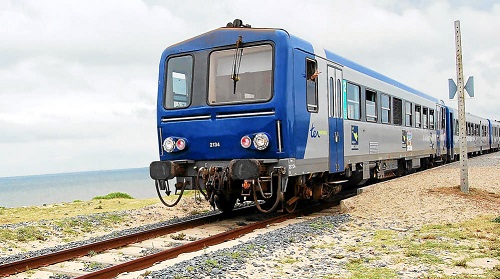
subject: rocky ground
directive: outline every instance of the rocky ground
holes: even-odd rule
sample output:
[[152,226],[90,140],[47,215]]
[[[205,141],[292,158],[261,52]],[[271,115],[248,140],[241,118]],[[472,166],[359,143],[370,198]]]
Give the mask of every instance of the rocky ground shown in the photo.
[[[234,241],[155,266],[147,270],[124,275],[119,278],[324,278],[500,278],[500,152],[469,159],[469,180],[471,192],[465,195],[459,191],[459,165],[456,163],[374,185],[364,189],[362,194],[343,201],[340,212],[332,210],[261,230]],[[173,216],[187,215],[208,209],[202,206],[195,208],[195,203],[186,199],[181,206],[171,211],[159,206],[151,206],[139,211],[131,211],[135,223],[123,225],[125,227],[165,220]],[[38,248],[51,244],[46,242],[29,243]],[[88,234],[104,234],[105,232],[94,231]]]

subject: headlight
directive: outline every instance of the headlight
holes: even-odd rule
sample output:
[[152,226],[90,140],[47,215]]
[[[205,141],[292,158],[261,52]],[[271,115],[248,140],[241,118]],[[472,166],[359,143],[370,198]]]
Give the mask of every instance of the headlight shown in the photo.
[[174,151],[176,144],[173,138],[169,137],[165,139],[163,143],[163,147],[166,152],[170,153]]
[[269,143],[269,139],[267,135],[263,133],[259,133],[255,135],[253,142],[255,148],[259,150],[263,150],[266,149]]

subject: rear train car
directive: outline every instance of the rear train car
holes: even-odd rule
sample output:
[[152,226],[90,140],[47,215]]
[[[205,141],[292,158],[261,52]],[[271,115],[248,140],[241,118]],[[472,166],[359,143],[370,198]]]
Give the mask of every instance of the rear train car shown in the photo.
[[490,120],[488,119],[489,124],[490,140],[490,147],[492,152],[495,152],[499,150],[500,148],[500,122],[495,120]]

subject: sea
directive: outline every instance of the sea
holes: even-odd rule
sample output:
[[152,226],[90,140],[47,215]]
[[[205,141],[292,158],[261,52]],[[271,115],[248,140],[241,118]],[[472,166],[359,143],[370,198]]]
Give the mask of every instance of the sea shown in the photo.
[[134,198],[152,198],[157,196],[154,182],[149,176],[149,168],[136,168],[132,169],[109,170],[53,174],[10,177],[0,177],[0,207],[8,207],[37,206],[65,202],[72,202],[76,200],[86,201],[98,196],[103,196],[115,192],[120,192],[129,194]]

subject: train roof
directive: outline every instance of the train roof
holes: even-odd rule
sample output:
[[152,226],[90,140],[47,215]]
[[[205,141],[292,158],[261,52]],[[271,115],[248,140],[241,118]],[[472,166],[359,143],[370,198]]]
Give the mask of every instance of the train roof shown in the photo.
[[[237,37],[242,34],[244,35],[244,40],[251,41],[262,40],[285,41],[289,41],[291,47],[302,49],[307,52],[317,55],[314,51],[312,43],[293,35],[283,29],[277,28],[253,28],[248,25],[241,24],[237,28],[233,21],[233,25],[228,22],[228,26],[215,29],[173,45],[169,47],[164,51],[163,56],[165,56],[167,51],[171,53],[178,53],[209,48],[215,46],[221,46],[234,44]],[[323,48],[326,55],[325,59],[329,60],[376,79],[421,97],[432,101],[436,103],[441,103],[438,99],[395,80],[384,75]]]
[[345,58],[330,51],[325,49],[325,52],[328,59],[345,66],[349,68],[384,82],[392,85],[396,87],[412,93],[419,96],[430,100],[436,103],[440,103],[438,99],[427,94],[412,88],[404,84],[384,75],[350,60]]

